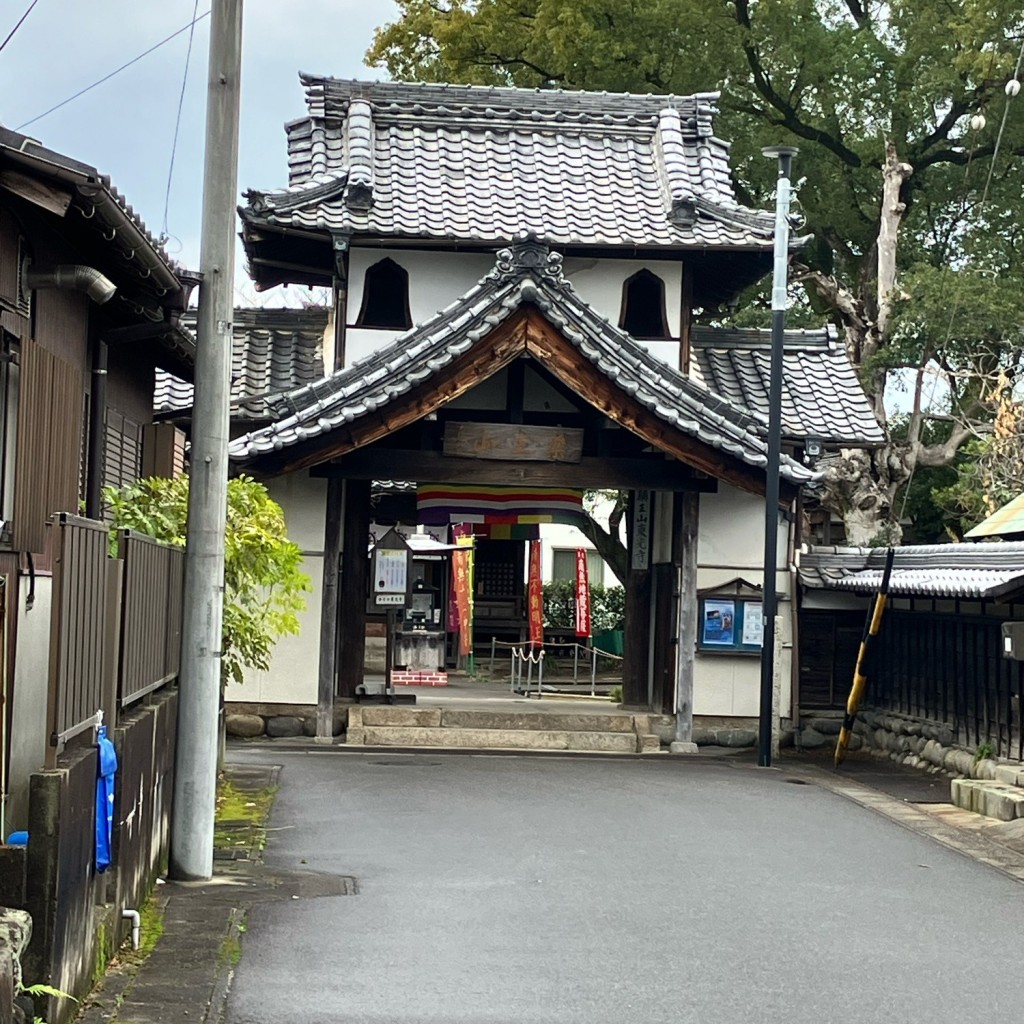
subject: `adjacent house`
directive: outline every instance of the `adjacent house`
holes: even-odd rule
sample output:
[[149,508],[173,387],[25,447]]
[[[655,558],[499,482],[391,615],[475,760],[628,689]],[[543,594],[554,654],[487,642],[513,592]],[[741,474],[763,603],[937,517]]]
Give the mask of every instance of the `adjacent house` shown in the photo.
[[[182,448],[173,428],[154,425],[151,406],[157,369],[189,379],[194,361],[194,338],[179,322],[197,280],[174,265],[128,203],[95,168],[50,150],[26,136],[0,128],[0,553],[3,651],[0,841],[14,832],[29,832],[28,845],[5,853],[0,874],[0,902],[30,910],[34,934],[25,965],[28,978],[77,994],[89,983],[104,934],[109,948],[122,933],[120,910],[141,900],[165,850],[174,742],[176,697],[164,689],[177,675],[180,612],[181,555],[141,538],[121,537],[117,559],[110,557],[101,487],[128,483],[146,473],[180,471]],[[115,869],[97,876],[93,864],[96,763],[95,731],[102,715],[125,766],[116,788]],[[68,1011],[54,1005],[49,1021]]]

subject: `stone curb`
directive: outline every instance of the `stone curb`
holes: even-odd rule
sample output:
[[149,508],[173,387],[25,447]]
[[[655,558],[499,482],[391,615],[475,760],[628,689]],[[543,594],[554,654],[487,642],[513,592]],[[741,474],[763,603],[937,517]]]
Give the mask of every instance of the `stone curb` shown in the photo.
[[878,814],[915,833],[927,836],[940,844],[977,862],[985,864],[1018,881],[1024,882],[1024,856],[1019,852],[987,838],[950,825],[912,804],[895,798],[835,773],[807,765],[793,765],[780,769],[785,775],[798,778],[816,785]]

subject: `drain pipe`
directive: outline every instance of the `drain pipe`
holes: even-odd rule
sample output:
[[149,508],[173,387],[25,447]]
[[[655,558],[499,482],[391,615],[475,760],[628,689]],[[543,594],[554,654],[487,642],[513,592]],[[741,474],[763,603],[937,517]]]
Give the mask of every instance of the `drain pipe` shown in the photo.
[[108,344],[100,338],[94,338],[93,345],[91,373],[92,379],[90,393],[86,485],[86,515],[93,520],[100,519],[102,491],[102,470],[104,450],[106,399],[108,364]]
[[89,266],[69,264],[58,265],[49,270],[33,270],[30,263],[25,264],[24,285],[28,290],[49,289],[68,289],[84,292],[93,301],[101,305],[109,301],[116,293],[116,286],[98,270]]
[[130,919],[132,923],[131,931],[132,945],[133,950],[138,950],[140,943],[140,936],[141,920],[139,911],[132,909],[122,909],[122,919],[126,920]]

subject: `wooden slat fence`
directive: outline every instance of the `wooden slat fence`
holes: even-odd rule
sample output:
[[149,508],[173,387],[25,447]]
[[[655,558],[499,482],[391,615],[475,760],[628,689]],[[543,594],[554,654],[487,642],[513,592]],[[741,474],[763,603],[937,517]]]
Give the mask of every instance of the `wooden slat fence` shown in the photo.
[[1024,663],[1002,658],[1001,617],[954,615],[918,611],[888,610],[879,637],[877,660],[870,666],[868,702],[876,708],[934,720],[951,726],[958,742],[969,748],[990,743],[996,755],[1024,760],[1024,733],[1020,715],[1024,702]]
[[149,537],[126,530],[119,533],[119,553],[124,561],[124,574],[118,683],[118,697],[121,708],[127,706],[176,677],[179,671],[184,561],[184,549],[159,542]]
[[55,523],[53,583],[52,594],[48,708],[49,748],[51,765],[68,739],[91,727],[103,699],[105,623],[108,612],[106,583],[108,556],[108,532],[104,524],[61,512]]

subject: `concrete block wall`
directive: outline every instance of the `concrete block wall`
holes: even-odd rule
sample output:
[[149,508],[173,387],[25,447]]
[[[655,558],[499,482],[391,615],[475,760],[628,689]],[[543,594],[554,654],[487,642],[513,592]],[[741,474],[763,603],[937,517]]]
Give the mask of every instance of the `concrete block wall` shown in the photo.
[[[130,924],[122,920],[122,908],[135,909],[145,899],[167,854],[170,796],[172,789],[177,693],[168,689],[125,717],[111,733],[120,758],[115,792],[114,863],[103,875],[95,871],[96,748],[88,745],[64,752],[55,769],[33,773],[29,791],[29,836],[24,907],[32,917],[33,936],[23,961],[27,983],[44,983],[81,999],[88,991],[126,935]],[[76,1005],[67,999],[51,999],[42,1016],[51,1024],[63,1024],[75,1013]]]

